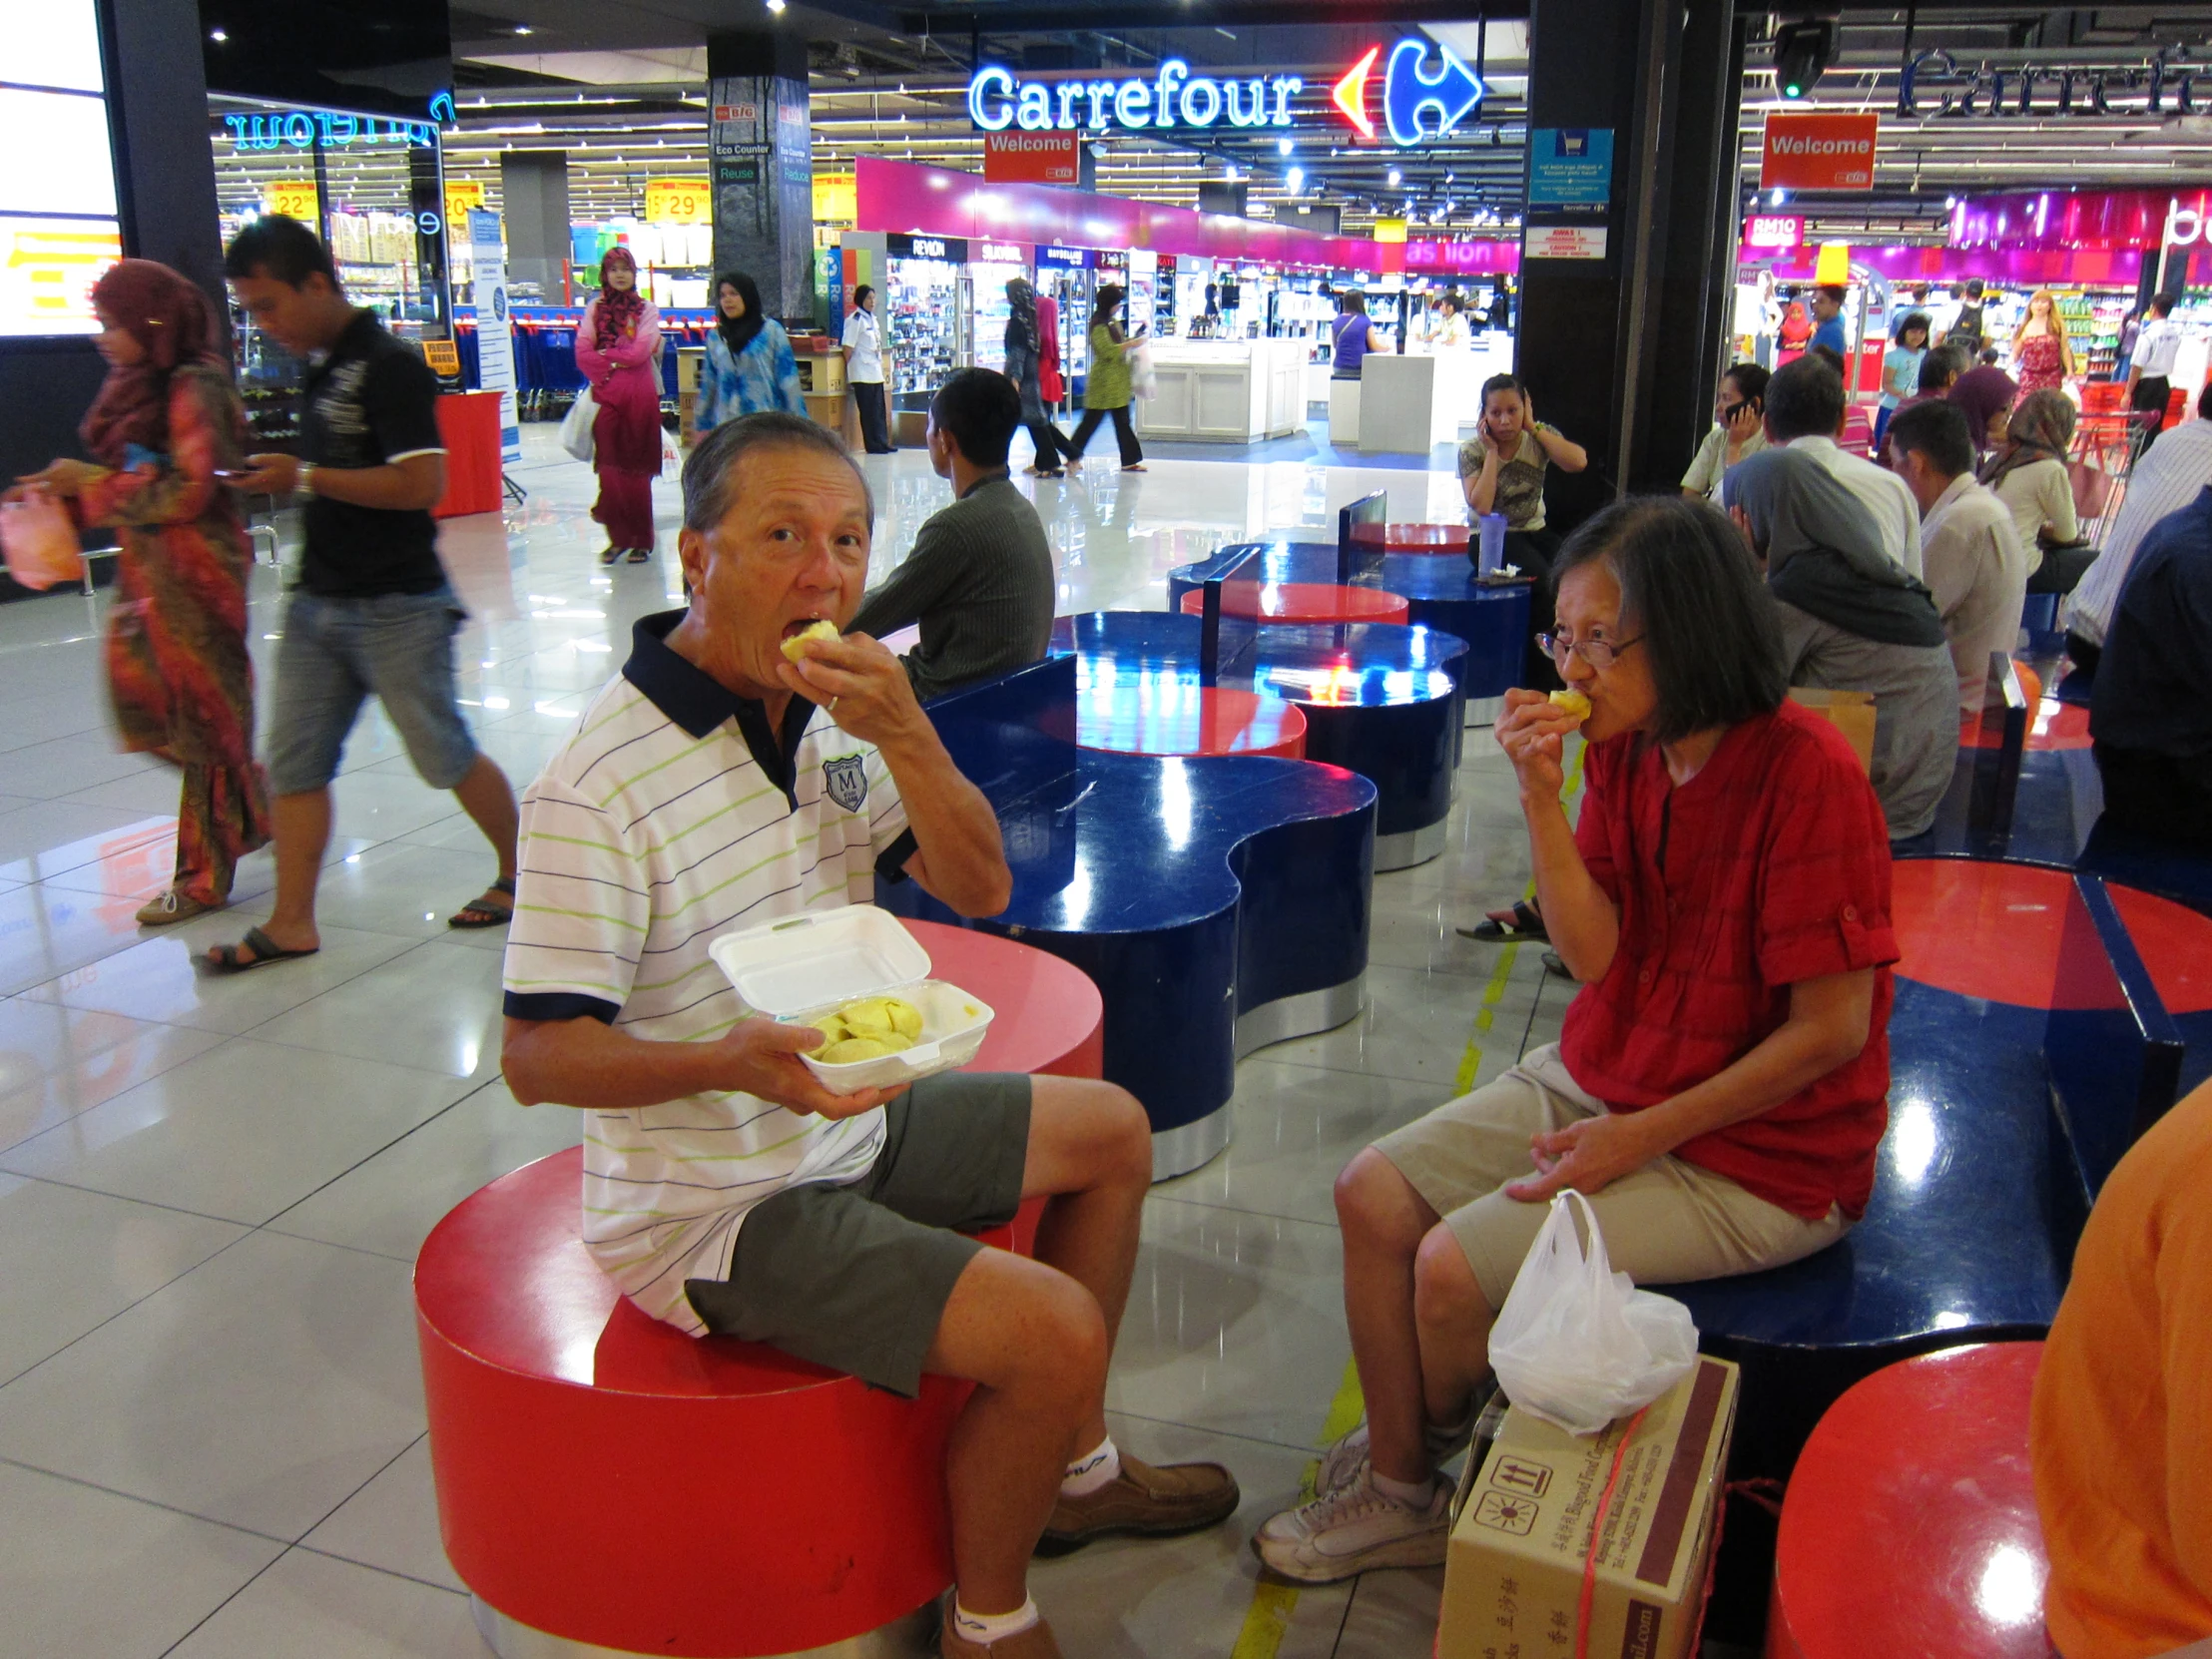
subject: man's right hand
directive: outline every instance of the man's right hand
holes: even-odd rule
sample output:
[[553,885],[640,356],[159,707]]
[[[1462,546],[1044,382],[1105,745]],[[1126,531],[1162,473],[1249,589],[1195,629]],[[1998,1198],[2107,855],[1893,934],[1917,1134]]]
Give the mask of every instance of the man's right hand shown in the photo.
[[742,1021],[716,1043],[716,1087],[748,1093],[799,1114],[838,1118],[853,1117],[895,1097],[901,1089],[866,1089],[850,1095],[831,1094],[803,1062],[799,1055],[823,1045],[825,1034],[812,1027],[785,1025],[762,1017]]
[[1551,704],[1546,693],[1515,688],[1504,692],[1506,711],[1494,725],[1494,738],[1512,763],[1523,798],[1557,802],[1564,788],[1563,739],[1581,724],[1575,717]]

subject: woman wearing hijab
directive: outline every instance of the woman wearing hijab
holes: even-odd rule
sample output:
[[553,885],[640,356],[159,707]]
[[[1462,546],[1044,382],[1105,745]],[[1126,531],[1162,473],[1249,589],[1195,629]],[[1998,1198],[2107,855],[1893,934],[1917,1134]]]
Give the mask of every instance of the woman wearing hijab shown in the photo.
[[1990,488],[2011,512],[2022,549],[2040,550],[2040,565],[2028,577],[2027,593],[2071,593],[2097,552],[2083,545],[2067,461],[2076,422],[2075,404],[2062,391],[2043,389],[2028,392],[2012,412],[2006,435],[1979,473],[1979,481]]
[[789,337],[780,322],[764,313],[757,283],[749,274],[732,271],[718,278],[716,330],[709,336],[693,421],[693,442],[720,424],[744,414],[776,409],[805,416],[808,412]]
[[1848,489],[1811,457],[1787,448],[1771,448],[1738,463],[1723,480],[1728,512],[1765,568],[1769,588],[1780,605],[1786,674],[1792,687],[1868,692],[1875,698],[1876,728],[1870,776],[1895,842],[1928,830],[1953,775],[1958,739],[1956,678],[1942,624],[1929,589],[1889,558],[1871,514]]
[[632,564],[649,561],[656,540],[651,491],[662,465],[660,320],[657,308],[638,291],[635,258],[619,245],[608,250],[601,263],[601,291],[589,304],[577,333],[576,355],[598,406],[594,427],[594,465],[600,480],[599,498],[590,515],[605,526],[610,540],[600,559],[610,566],[626,553]]
[[1041,395],[1040,336],[1035,292],[1028,279],[1017,277],[1006,282],[1005,290],[1010,306],[1004,337],[1006,374],[1018,387],[1022,417],[1036,450],[1029,471],[1036,476],[1055,478],[1064,476],[1061,457],[1073,453],[1072,447],[1046,416]]
[[167,925],[228,904],[237,860],[270,840],[270,811],[264,775],[253,759],[254,677],[246,639],[248,575],[253,558],[236,497],[219,475],[242,468],[247,425],[208,301],[189,280],[157,263],[126,259],[110,269],[92,288],[101,351],[112,366],[80,433],[98,464],[64,458],[23,482],[68,499],[80,524],[120,530],[117,600],[110,610],[105,653],[111,700],[126,750],[156,755],[184,772],[174,883],[137,912],[142,925]]
[[1124,297],[1124,289],[1117,283],[1105,283],[1098,288],[1089,329],[1090,363],[1084,387],[1085,412],[1065,453],[1069,463],[1079,465],[1087,445],[1103,418],[1112,417],[1123,471],[1144,472],[1142,449],[1133,426],[1130,408],[1133,395],[1131,369],[1127,359],[1129,340],[1116,318]]

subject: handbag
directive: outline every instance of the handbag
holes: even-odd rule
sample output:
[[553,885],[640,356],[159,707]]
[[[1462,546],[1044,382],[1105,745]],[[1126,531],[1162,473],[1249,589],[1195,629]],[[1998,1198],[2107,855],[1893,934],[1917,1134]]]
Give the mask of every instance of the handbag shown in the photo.
[[82,582],[85,566],[81,543],[71,515],[59,499],[41,492],[24,492],[0,501],[0,547],[9,576],[23,587],[40,592],[66,582]]
[[589,463],[595,458],[594,428],[598,407],[588,386],[579,392],[561,426],[559,440],[562,448],[576,459]]

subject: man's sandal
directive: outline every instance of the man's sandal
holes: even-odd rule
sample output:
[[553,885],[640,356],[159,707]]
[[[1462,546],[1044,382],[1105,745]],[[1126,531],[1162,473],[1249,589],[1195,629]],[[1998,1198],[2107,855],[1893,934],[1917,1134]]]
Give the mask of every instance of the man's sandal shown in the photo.
[[1456,930],[1463,936],[1487,942],[1549,941],[1541,913],[1528,900],[1518,900],[1511,906],[1510,921],[1502,921],[1493,916]]
[[275,962],[313,955],[318,951],[319,946],[291,949],[277,945],[259,927],[250,928],[240,944],[215,946],[206,959],[215,971],[229,973],[243,972]]
[[494,881],[478,899],[471,901],[448,919],[448,927],[456,929],[479,929],[504,925],[511,921],[516,884],[514,877],[503,877]]

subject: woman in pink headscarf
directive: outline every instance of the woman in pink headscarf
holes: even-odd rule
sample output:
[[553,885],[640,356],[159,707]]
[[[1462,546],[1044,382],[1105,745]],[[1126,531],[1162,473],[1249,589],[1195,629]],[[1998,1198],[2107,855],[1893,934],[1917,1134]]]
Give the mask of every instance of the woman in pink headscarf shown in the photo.
[[591,386],[598,411],[594,426],[594,465],[600,480],[599,496],[591,515],[606,527],[610,542],[600,555],[602,564],[613,564],[626,553],[631,563],[647,563],[655,546],[651,483],[661,472],[663,451],[660,365],[661,331],[658,309],[637,290],[637,265],[629,250],[619,245],[608,250],[602,261],[600,293],[589,304],[577,333],[576,358]]
[[237,860],[271,838],[266,780],[253,758],[254,676],[246,640],[248,576],[253,558],[235,494],[220,475],[244,467],[245,417],[206,297],[184,276],[154,262],[126,260],[111,268],[92,288],[101,351],[112,366],[80,432],[96,462],[61,459],[21,482],[68,500],[80,525],[117,527],[121,535],[116,597],[110,611],[105,658],[112,704],[126,750],[155,754],[184,772],[173,884],[137,911],[141,924],[163,925],[227,905]]

